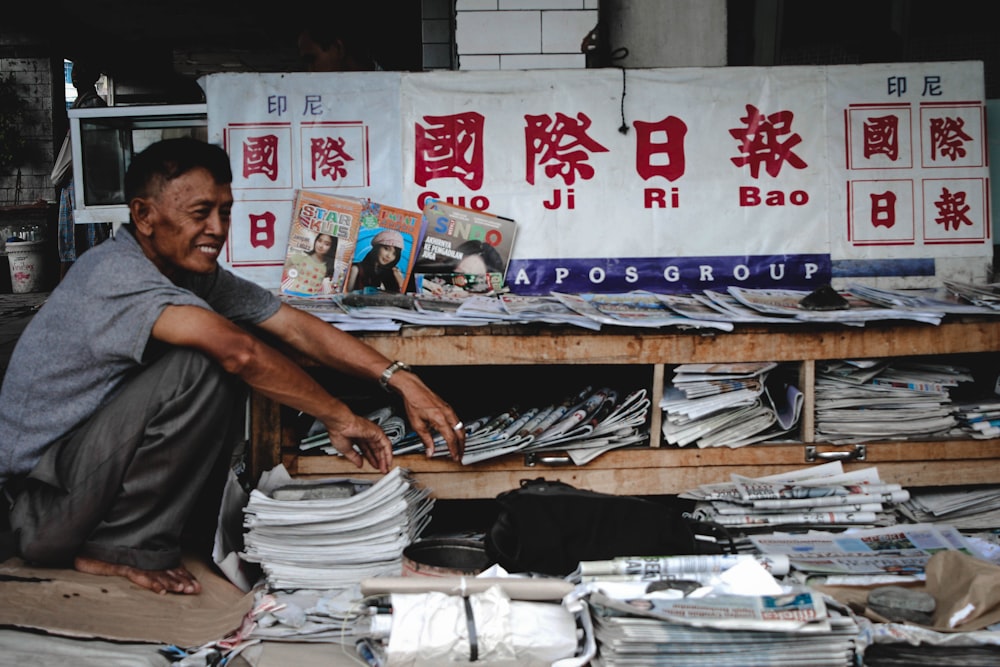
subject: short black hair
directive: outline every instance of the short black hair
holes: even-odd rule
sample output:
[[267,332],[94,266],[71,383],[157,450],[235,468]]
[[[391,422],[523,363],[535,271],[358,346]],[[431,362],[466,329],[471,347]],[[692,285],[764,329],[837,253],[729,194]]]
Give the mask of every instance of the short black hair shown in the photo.
[[198,167],[207,169],[218,184],[227,184],[232,182],[232,172],[228,155],[221,147],[189,137],[162,140],[154,143],[133,157],[125,176],[124,187],[126,203],[137,197],[149,196],[151,186],[158,180],[168,182]]
[[338,41],[342,43],[348,55],[363,65],[371,65],[374,59],[369,46],[369,40],[373,38],[369,33],[369,26],[374,18],[372,10],[359,6],[348,5],[346,6],[326,6],[311,9],[306,22],[301,27],[301,31],[318,44],[322,49],[327,50]]

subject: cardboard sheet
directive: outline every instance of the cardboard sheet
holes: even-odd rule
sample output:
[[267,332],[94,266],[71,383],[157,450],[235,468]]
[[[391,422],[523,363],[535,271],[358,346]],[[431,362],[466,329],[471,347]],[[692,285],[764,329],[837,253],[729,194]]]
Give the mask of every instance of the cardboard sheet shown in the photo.
[[254,594],[242,592],[203,561],[186,557],[184,564],[201,582],[203,589],[199,595],[160,595],[139,587],[122,577],[92,575],[70,570],[31,567],[16,558],[0,563],[0,625],[39,630],[52,634],[73,637],[195,646],[223,638],[239,627],[244,616],[252,607]]
[[[933,596],[937,602],[932,625],[922,626],[939,632],[968,632],[980,630],[1000,621],[1000,566],[990,563],[955,550],[948,550],[934,554],[926,565],[926,583],[907,585],[915,590],[925,591]],[[817,586],[815,587],[877,622],[889,621],[867,607],[867,596],[871,589],[864,587]]]

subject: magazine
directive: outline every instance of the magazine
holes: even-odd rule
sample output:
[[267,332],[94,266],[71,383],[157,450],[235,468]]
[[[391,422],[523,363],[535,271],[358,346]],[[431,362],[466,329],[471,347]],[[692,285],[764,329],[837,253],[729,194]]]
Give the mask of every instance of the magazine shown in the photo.
[[417,294],[433,298],[445,299],[457,302],[468,297],[479,296],[495,296],[503,283],[503,274],[496,271],[484,274],[466,273],[439,273],[417,274],[414,279],[414,290]]
[[350,197],[337,196],[305,190],[298,190],[293,201],[292,219],[280,290],[283,295],[302,297],[323,296],[342,292],[352,260],[364,204],[362,200]]
[[[414,282],[409,291],[417,291],[415,284],[419,280],[422,285],[437,276],[437,282],[452,287],[480,292],[501,289],[511,256],[517,228],[515,220],[430,199],[423,209],[424,227],[418,255],[413,270]],[[489,275],[489,282],[469,281],[463,278],[468,275]]]
[[405,292],[410,279],[418,245],[423,229],[423,214],[367,199],[362,212],[352,262],[344,287],[345,292],[372,292],[379,291],[397,293]]

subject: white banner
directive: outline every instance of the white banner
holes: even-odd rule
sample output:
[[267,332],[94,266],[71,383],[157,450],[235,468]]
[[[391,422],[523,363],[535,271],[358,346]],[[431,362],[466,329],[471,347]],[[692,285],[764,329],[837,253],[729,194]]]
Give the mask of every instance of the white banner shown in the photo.
[[541,70],[513,72],[270,74],[214,74],[206,77],[210,138],[232,154],[236,207],[226,261],[235,271],[271,288],[279,283],[295,188],[362,196],[418,212],[429,197],[514,218],[520,225],[507,282],[517,293],[654,291],[685,292],[727,286],[813,288],[837,278],[874,278],[889,287],[950,278],[985,281],[991,260],[983,68],[981,62],[813,67]]

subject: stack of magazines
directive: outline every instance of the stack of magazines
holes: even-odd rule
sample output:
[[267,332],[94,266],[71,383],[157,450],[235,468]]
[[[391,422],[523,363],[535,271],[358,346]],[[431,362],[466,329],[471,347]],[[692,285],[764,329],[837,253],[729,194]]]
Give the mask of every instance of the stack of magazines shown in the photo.
[[366,577],[399,575],[402,570],[402,551],[418,538],[429,522],[433,501],[428,490],[417,485],[407,470],[397,467],[375,482],[338,478],[319,480],[292,480],[281,467],[263,475],[259,487],[252,491],[244,513],[245,542],[243,560],[261,565],[269,589],[328,589],[348,587]]
[[734,448],[778,437],[790,431],[799,421],[803,399],[801,392],[790,382],[774,377],[769,383],[769,373],[779,365],[772,362],[738,362],[725,364],[686,364],[675,367],[672,379],[667,383],[659,406],[664,414],[662,433],[667,444],[679,446],[694,444],[701,448],[722,446]]
[[868,359],[859,361],[841,360],[818,363],[816,385],[816,440],[830,442],[849,442],[873,438],[896,439],[910,439],[922,436],[939,437],[958,430],[959,423],[953,413],[951,391],[961,384],[975,381],[969,369],[959,366],[913,359],[896,359],[890,360]]

